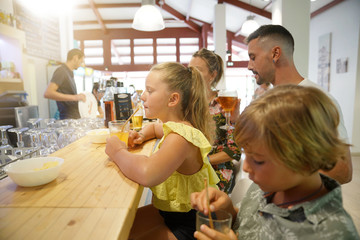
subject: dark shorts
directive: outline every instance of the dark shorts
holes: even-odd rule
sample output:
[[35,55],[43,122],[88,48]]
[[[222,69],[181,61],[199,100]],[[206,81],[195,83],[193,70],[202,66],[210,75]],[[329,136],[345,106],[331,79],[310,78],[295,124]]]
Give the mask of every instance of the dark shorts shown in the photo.
[[196,212],[195,210],[191,210],[188,212],[168,212],[159,210],[160,215],[164,218],[164,221],[167,227],[168,227],[178,240],[182,240],[195,239],[193,235],[196,230]]

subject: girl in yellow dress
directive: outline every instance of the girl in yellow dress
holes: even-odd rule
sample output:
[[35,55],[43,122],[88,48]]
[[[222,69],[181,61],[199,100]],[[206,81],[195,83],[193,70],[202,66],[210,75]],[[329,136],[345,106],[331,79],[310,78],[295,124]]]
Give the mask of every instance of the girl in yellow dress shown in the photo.
[[201,191],[204,187],[204,178],[208,178],[209,186],[215,187],[219,180],[208,160],[207,155],[211,149],[210,138],[209,115],[206,88],[200,73],[195,67],[186,67],[177,63],[165,63],[154,66],[146,78],[145,90],[141,98],[147,118],[158,118],[162,123],[149,124],[139,132],[132,132],[129,137],[129,145],[133,146],[142,143],[147,140],[156,138],[161,139],[153,153],[150,157],[129,153],[125,144],[115,137],[108,138],[106,146],[106,152],[128,178],[146,187],[150,187],[153,193],[152,204],[138,209],[129,239],[193,239],[193,234],[195,230],[195,210],[191,209],[190,198],[190,193]]

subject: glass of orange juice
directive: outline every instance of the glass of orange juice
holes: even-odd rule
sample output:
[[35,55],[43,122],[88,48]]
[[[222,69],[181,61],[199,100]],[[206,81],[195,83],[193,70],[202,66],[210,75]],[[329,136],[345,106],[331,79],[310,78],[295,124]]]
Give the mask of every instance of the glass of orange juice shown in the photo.
[[116,135],[121,141],[125,142],[126,146],[128,146],[128,139],[129,135],[130,125],[129,120],[126,124],[126,120],[112,120],[114,121],[109,121],[109,124],[110,136]]

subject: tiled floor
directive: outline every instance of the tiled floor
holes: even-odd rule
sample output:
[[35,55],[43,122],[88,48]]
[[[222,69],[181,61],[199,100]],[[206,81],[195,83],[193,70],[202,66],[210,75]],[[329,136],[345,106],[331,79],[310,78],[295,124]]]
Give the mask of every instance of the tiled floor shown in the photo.
[[343,203],[345,208],[347,211],[352,217],[359,234],[360,234],[360,155],[355,155],[357,156],[352,156],[353,170],[353,177],[351,182],[342,186],[343,199]]

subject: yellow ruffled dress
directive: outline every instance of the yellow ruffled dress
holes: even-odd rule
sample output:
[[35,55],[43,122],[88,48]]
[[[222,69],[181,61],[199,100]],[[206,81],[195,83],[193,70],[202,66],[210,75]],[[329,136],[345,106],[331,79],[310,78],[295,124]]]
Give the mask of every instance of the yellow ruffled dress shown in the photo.
[[153,200],[152,202],[155,207],[163,211],[174,212],[187,212],[191,210],[190,198],[190,194],[194,192],[201,192],[204,188],[204,178],[207,178],[209,186],[217,188],[216,184],[220,181],[216,173],[209,162],[207,155],[211,149],[211,145],[201,131],[185,124],[173,122],[168,122],[163,124],[164,135],[157,146],[154,151],[155,153],[161,147],[162,143],[167,136],[169,134],[173,132],[178,134],[194,145],[199,148],[204,163],[201,169],[196,173],[192,175],[184,175],[176,171],[168,178],[160,184],[151,188],[153,195]]

